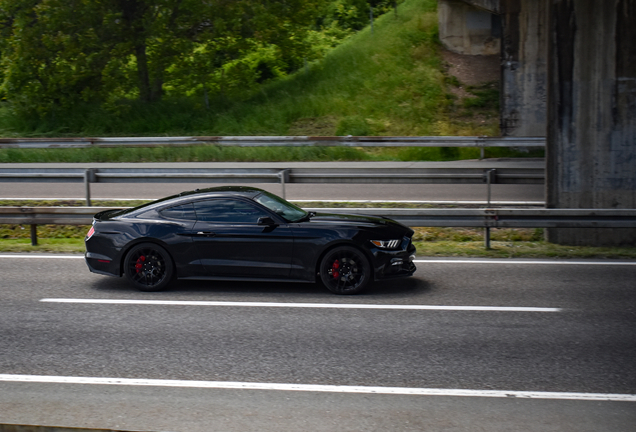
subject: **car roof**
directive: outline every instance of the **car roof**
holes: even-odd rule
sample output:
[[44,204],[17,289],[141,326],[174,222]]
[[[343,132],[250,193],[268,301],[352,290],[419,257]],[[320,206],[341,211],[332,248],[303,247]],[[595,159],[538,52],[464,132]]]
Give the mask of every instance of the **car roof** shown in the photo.
[[132,208],[124,210],[118,213],[117,216],[134,216],[165,206],[177,205],[181,202],[186,202],[193,199],[211,197],[242,197],[252,199],[265,191],[259,188],[244,186],[223,186],[201,189],[197,189],[190,191],[185,191],[178,194],[166,197]]
[[190,191],[185,191],[177,195],[172,198],[191,196],[193,197],[197,195],[204,196],[212,195],[233,196],[242,196],[252,198],[265,191],[259,188],[244,186],[219,186],[221,187],[216,187],[197,189]]

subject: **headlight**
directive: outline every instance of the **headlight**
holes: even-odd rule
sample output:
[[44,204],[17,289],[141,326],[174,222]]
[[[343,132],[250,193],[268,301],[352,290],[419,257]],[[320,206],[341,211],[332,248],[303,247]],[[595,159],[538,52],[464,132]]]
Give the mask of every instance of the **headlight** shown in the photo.
[[401,239],[396,239],[392,240],[371,240],[372,245],[373,244],[377,247],[383,249],[394,249],[398,247],[401,243]]

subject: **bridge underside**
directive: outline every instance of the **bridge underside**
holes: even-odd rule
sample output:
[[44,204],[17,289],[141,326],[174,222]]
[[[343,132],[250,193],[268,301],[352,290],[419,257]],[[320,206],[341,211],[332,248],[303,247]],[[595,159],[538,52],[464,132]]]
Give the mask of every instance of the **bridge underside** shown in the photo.
[[501,59],[501,108],[500,125],[503,136],[545,136],[547,85],[547,57],[546,4],[542,1],[456,0],[439,0],[440,41],[448,50],[461,54],[472,55],[499,55]]
[[[589,208],[636,209],[636,24],[636,0],[439,0],[440,39],[447,49],[464,54],[488,55],[498,48],[501,58],[501,129],[504,136],[547,136],[546,174],[547,192],[547,206],[551,208]],[[636,229],[550,229],[547,239],[561,244],[604,245],[636,244]]]

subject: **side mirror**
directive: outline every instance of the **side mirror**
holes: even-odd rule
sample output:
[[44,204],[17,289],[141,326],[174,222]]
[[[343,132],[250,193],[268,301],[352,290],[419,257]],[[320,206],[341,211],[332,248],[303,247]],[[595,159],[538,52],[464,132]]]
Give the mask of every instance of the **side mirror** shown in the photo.
[[275,221],[270,217],[260,217],[258,220],[258,225],[276,226],[277,225]]

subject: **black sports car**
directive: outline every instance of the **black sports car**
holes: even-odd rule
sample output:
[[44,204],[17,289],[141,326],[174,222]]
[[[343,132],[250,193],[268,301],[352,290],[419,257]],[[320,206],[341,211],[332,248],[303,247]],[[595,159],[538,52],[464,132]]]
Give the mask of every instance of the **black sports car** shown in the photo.
[[163,290],[174,278],[185,279],[314,282],[319,278],[330,291],[340,294],[353,294],[362,291],[370,281],[413,275],[415,268],[413,261],[415,249],[411,241],[413,230],[390,219],[358,215],[327,214],[308,212],[267,191],[250,187],[218,187],[181,193],[130,209],[102,211],[94,216],[93,224],[85,239],[86,251],[85,258],[91,272],[114,276],[125,275],[134,286],[143,291]]

